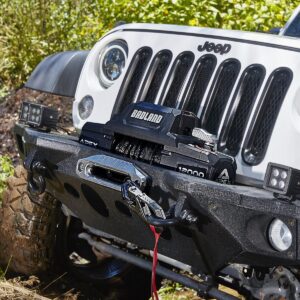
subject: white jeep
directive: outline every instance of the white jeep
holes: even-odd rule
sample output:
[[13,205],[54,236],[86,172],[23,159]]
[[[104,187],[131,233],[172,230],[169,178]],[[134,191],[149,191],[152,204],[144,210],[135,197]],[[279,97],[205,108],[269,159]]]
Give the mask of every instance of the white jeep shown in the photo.
[[[152,296],[156,297],[155,274],[181,283],[196,290],[202,297],[222,299],[236,299],[217,288],[219,284],[231,287],[249,299],[300,299],[299,267],[300,263],[300,210],[299,205],[300,183],[300,83],[297,78],[300,71],[300,14],[298,8],[285,27],[274,34],[155,24],[120,24],[100,39],[90,51],[74,51],[59,53],[48,57],[37,66],[25,86],[29,88],[55,94],[73,97],[73,122],[77,133],[71,136],[50,132],[55,129],[56,111],[34,103],[24,102],[21,108],[20,121],[14,128],[21,158],[28,173],[28,196],[33,207],[46,203],[43,212],[49,215],[48,227],[56,228],[58,210],[63,212],[58,228],[46,239],[43,232],[32,229],[30,235],[38,235],[42,246],[32,249],[26,263],[44,266],[44,258],[53,248],[55,237],[61,248],[61,258],[72,271],[83,278],[101,283],[120,277],[126,281],[140,280],[141,293],[136,299],[146,298],[151,284],[141,276],[133,276],[132,265],[152,272]],[[15,221],[5,217],[5,209],[11,207],[13,200],[8,194],[4,202],[4,216],[1,227],[19,229]],[[25,272],[23,257],[25,251],[16,256],[13,268]],[[18,238],[6,241],[7,249],[13,249],[18,243]],[[158,246],[154,244],[153,231],[157,239],[160,234]],[[22,209],[11,218],[17,218]],[[41,218],[41,211],[35,218]]]

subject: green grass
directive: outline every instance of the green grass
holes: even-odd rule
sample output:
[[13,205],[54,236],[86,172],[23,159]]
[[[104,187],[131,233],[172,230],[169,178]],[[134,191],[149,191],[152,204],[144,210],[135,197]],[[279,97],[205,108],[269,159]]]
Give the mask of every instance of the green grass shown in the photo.
[[192,290],[182,286],[181,284],[169,281],[170,280],[164,280],[162,286],[158,292],[160,300],[196,300],[200,299],[195,291]]
[[[187,288],[178,283],[172,282],[168,280],[163,280],[162,286],[158,292],[160,300],[200,300],[203,298],[200,298],[194,290],[190,289]],[[219,289],[224,292],[235,297],[237,297],[237,299],[245,300],[244,296],[239,295],[237,291],[234,290],[221,285],[219,285]]]
[[[8,178],[8,177],[12,176],[14,172],[14,168],[11,159],[6,155],[2,155],[4,156],[0,156],[0,204],[2,200],[2,195],[4,191],[6,188],[6,182]],[[1,277],[1,272],[0,275]]]

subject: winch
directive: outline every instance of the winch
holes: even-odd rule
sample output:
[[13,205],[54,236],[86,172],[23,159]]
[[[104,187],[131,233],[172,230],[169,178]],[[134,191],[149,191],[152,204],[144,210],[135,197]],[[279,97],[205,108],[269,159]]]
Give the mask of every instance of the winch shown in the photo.
[[145,102],[140,102],[129,105],[122,113],[113,116],[112,119],[105,124],[100,124],[87,122],[84,126],[80,138],[80,143],[109,151],[133,159],[157,165],[183,173],[190,175],[220,182],[221,183],[233,183],[235,178],[236,168],[235,158],[216,151],[216,139],[215,137],[199,127],[200,121],[193,113]]

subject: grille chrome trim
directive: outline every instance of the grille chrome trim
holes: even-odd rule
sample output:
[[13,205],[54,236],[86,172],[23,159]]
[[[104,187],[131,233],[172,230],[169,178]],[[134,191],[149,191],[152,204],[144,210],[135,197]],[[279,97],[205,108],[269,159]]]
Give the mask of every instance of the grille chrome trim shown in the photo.
[[179,54],[176,58],[174,62],[168,75],[167,80],[162,93],[160,101],[159,101],[162,105],[172,107],[176,107],[178,100],[179,102],[179,97],[185,82],[188,78],[188,74],[191,68],[195,58],[193,52],[187,51]]
[[257,97],[264,80],[266,72],[264,66],[258,64],[254,64],[249,66],[243,71],[234,95],[229,107],[228,112],[225,118],[219,140],[218,149],[230,155],[235,156],[237,155],[240,149],[248,122]]
[[[194,68],[192,72],[192,75],[186,88],[184,99],[185,100],[180,103],[179,108],[185,110],[190,111],[197,115],[200,109],[200,106],[204,99],[204,96],[210,81],[212,78],[217,62],[216,56],[209,54],[207,54],[200,57],[196,63]],[[204,74],[207,72],[209,74]]]
[[142,47],[136,51],[125,75],[121,88],[117,97],[116,103],[113,110],[113,114],[119,113],[128,105],[133,102],[136,96],[144,74],[152,56],[152,49],[149,47]]
[[170,64],[172,60],[172,56],[173,56],[171,51],[166,49],[167,50],[162,50],[157,53],[154,57],[151,63],[148,71],[143,82],[142,88],[137,100],[142,101],[154,103],[159,93],[161,86],[166,74]]
[[263,92],[263,94],[259,102],[247,133],[246,134],[246,139],[243,146],[242,155],[244,162],[250,165],[258,165],[263,159],[267,150],[268,146],[280,109],[293,78],[293,73],[289,68],[281,67],[273,71],[269,77]]
[[213,134],[217,134],[222,118],[231,94],[235,84],[240,71],[241,66],[240,62],[236,59],[228,59],[223,61],[219,67],[213,83],[212,83],[209,94],[208,99],[203,110],[201,118],[201,127],[205,129],[209,132]]

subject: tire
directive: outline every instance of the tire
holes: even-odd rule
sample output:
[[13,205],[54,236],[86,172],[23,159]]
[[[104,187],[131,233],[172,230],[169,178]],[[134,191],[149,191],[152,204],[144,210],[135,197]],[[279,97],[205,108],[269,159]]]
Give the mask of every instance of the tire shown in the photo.
[[30,197],[27,191],[27,171],[21,166],[17,166],[14,176],[10,177],[7,182],[8,186],[3,195],[2,206],[0,210],[0,264],[5,267],[7,266],[10,271],[27,275],[37,274],[48,270],[53,260],[55,248],[55,238],[58,216],[60,210],[55,199],[46,193],[34,198]]
[[[136,267],[113,257],[104,259],[100,264],[96,262],[95,256],[89,244],[84,240],[78,238],[78,234],[84,231],[80,220],[76,218],[62,216],[58,226],[57,243],[59,246],[56,253],[56,260],[58,264],[68,271],[81,281],[88,282],[100,287],[102,292],[110,294],[109,299],[127,300],[128,299],[138,299],[140,300],[149,299],[151,295],[151,273],[142,269]],[[87,260],[92,263],[85,265],[76,265],[70,258],[70,254],[76,252],[82,258]],[[161,278],[159,276],[158,282],[159,287]]]

